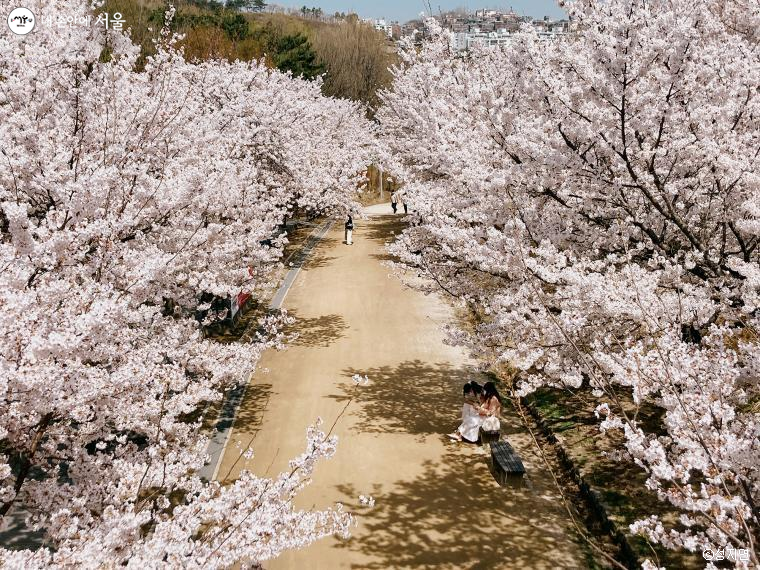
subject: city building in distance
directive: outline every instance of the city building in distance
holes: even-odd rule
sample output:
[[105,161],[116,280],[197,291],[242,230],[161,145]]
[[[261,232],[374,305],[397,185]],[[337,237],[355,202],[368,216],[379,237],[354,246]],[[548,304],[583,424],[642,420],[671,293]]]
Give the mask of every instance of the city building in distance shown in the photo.
[[[493,9],[481,9],[474,12],[467,12],[459,10],[442,13],[434,17],[444,28],[452,33],[451,46],[458,51],[467,50],[477,45],[484,46],[497,46],[502,45],[509,41],[510,37],[526,24],[531,25],[542,39],[549,39],[565,33],[569,30],[571,23],[569,19],[554,20],[547,16],[542,19],[536,19],[518,14],[512,10],[504,11]],[[424,32],[424,24],[422,20],[413,20],[403,25],[401,31],[401,36],[411,36],[421,39]]]

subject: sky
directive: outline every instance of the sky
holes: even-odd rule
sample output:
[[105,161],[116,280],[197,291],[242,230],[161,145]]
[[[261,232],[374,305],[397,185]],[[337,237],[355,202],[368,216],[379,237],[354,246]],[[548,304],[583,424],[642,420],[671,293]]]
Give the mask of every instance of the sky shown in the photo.
[[[272,0],[272,4],[301,8],[302,6],[322,8],[325,13],[330,14],[337,12],[354,12],[365,18],[384,18],[389,21],[396,21],[404,22],[418,17],[421,12],[426,11],[427,0]],[[495,8],[507,11],[512,8],[518,13],[536,18],[540,18],[547,15],[551,18],[562,18],[565,14],[558,6],[556,0],[430,0],[430,4],[435,14],[440,10],[445,11],[460,7],[465,7],[472,11],[483,8]]]

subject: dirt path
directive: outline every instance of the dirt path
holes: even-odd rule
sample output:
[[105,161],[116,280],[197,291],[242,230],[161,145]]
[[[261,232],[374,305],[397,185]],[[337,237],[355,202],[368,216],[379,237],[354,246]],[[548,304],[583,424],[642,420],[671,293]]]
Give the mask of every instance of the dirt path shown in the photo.
[[[517,421],[507,420],[509,439],[524,459],[532,488],[501,488],[490,475],[484,449],[448,441],[444,436],[457,425],[462,384],[472,376],[471,363],[461,350],[443,345],[440,327],[453,318],[451,308],[440,299],[403,288],[382,263],[386,257],[382,245],[403,228],[392,215],[357,221],[353,246],[344,245],[342,227],[338,224],[327,234],[293,284],[284,305],[296,318],[300,338],[288,350],[266,354],[257,373],[248,387],[218,474],[234,478],[242,466],[258,474],[278,474],[290,459],[303,451],[306,427],[320,415],[329,427],[351,397],[357,394],[335,429],[340,441],[335,457],[317,467],[312,484],[300,495],[297,506],[318,508],[340,502],[360,516],[351,540],[328,539],[264,564],[267,569],[510,568],[546,569],[587,567],[585,556],[549,478]],[[230,470],[238,454],[236,442],[248,443],[254,433],[254,457]],[[350,377],[355,373],[367,374],[372,383],[356,390]],[[372,510],[358,505],[359,494],[371,494],[377,501]]]

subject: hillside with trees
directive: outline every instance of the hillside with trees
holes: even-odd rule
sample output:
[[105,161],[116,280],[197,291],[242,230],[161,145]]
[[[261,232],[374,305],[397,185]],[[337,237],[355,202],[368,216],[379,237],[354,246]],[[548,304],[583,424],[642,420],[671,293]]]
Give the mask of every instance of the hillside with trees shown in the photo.
[[[389,85],[392,79],[389,69],[397,60],[394,47],[388,44],[387,38],[353,14],[336,14],[328,19],[319,11],[305,7],[296,14],[269,13],[263,11],[266,5],[262,0],[236,0],[224,4],[211,0],[185,0],[174,3],[176,12],[171,24],[171,30],[184,36],[179,45],[189,61],[202,61],[215,59],[248,61],[263,60],[267,66],[310,79],[324,75],[323,94],[352,99],[376,106],[378,90]],[[142,49],[137,68],[144,65],[146,57],[155,54],[155,42],[163,23],[166,4],[155,0],[107,0],[101,8],[101,12],[122,14],[133,40]]]

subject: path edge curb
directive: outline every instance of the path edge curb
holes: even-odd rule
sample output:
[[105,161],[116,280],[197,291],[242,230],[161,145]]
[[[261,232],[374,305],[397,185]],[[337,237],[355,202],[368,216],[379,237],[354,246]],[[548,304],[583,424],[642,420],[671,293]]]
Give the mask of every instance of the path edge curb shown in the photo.
[[[225,450],[230,440],[238,409],[245,397],[246,390],[251,380],[250,375],[245,381],[227,391],[224,396],[220,413],[214,424],[205,453],[210,458],[197,473],[203,480],[212,481],[216,479],[223,460]],[[334,224],[334,219],[328,218],[324,223],[317,227],[307,239],[301,250],[296,256],[296,260],[286,274],[268,306],[268,311],[275,311],[280,309],[290,289],[304,264],[311,252],[321,241]]]
[[580,489],[580,494],[593,514],[601,521],[603,529],[620,549],[620,562],[632,570],[641,568],[641,561],[631,545],[627,536],[610,517],[598,490],[588,483],[553,431],[534,404],[523,397],[519,399],[521,403],[538,425],[544,436],[556,446],[557,455],[563,468],[570,474]]

